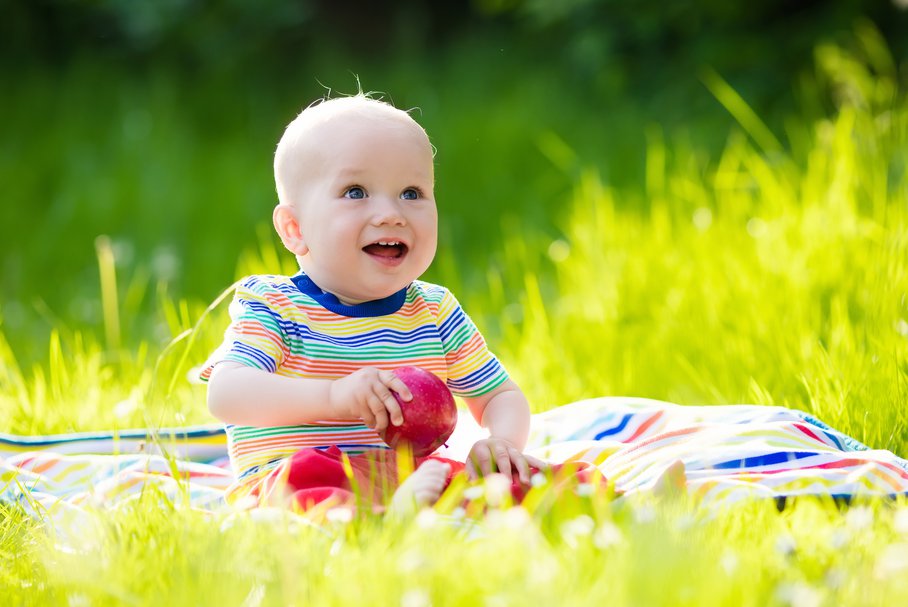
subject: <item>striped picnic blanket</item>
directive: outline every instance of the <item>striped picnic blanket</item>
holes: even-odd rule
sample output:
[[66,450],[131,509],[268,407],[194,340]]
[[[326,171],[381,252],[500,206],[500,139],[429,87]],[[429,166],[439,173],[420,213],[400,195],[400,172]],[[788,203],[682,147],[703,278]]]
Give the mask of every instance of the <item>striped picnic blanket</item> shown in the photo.
[[[527,452],[552,462],[583,461],[595,464],[625,495],[649,491],[667,467],[680,460],[685,466],[687,490],[710,504],[725,504],[751,497],[781,498],[809,494],[842,497],[908,495],[908,462],[888,451],[873,450],[805,413],[788,408],[747,405],[713,406],[686,406],[640,398],[605,397],[578,402],[533,415]],[[223,493],[234,479],[226,457],[226,439],[221,426],[200,426],[184,429],[26,437],[0,434],[0,501],[21,503],[31,512],[40,513],[57,508],[116,505],[152,489],[176,502],[210,510],[224,507]],[[468,415],[462,415],[456,431],[439,455],[462,461],[474,441],[485,434]]]
[[676,460],[684,463],[687,490],[709,504],[725,504],[749,497],[783,498],[804,495],[828,495],[839,498],[908,495],[908,462],[889,451],[874,450],[803,412],[783,407],[744,405],[708,406],[683,406],[640,398],[600,398],[569,404],[535,416],[529,443],[536,447],[530,452],[549,461],[579,460],[593,463],[625,494],[651,490],[659,476]]
[[56,510],[69,510],[85,505],[105,507],[136,498],[145,491],[155,491],[175,503],[185,503],[197,508],[216,509],[224,505],[223,494],[233,480],[226,451],[226,437],[220,424],[167,430],[130,430],[115,432],[95,432],[37,436],[0,435],[0,501],[21,503],[30,513],[39,515]]

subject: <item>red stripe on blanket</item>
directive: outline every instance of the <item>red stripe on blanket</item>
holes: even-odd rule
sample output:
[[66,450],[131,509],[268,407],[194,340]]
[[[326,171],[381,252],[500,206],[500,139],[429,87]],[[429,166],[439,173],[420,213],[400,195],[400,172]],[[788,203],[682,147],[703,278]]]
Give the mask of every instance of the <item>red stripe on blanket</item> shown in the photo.
[[803,424],[793,423],[794,427],[815,440],[824,444],[826,444],[826,441],[824,441],[818,436],[804,425]]
[[634,440],[649,428],[654,423],[664,415],[665,411],[659,411],[648,420],[642,424],[634,433],[634,434],[624,441],[621,442],[630,442]]
[[847,466],[859,466],[865,464],[876,464],[881,466],[896,473],[903,478],[908,478],[908,474],[897,466],[884,462],[880,462],[874,459],[867,459],[852,457],[846,459],[842,459],[824,464],[818,464],[815,466],[810,466],[810,468],[843,468]]
[[691,427],[687,428],[682,428],[674,431],[661,433],[635,444],[622,453],[625,455],[657,442],[665,440],[665,439],[699,433],[703,429],[700,427]]
[[[894,471],[901,477],[906,478],[905,472],[895,466],[874,460],[850,458],[846,459],[810,467],[812,468],[829,469],[846,467],[851,466],[861,466],[870,463],[879,465],[889,470]],[[886,482],[897,491],[900,489],[899,485],[883,475],[878,474],[877,476]]]
[[59,456],[54,458],[45,460],[45,461],[37,464],[30,469],[30,472],[41,474],[61,462]]
[[225,470],[219,473],[204,472],[200,472],[196,470],[188,470],[190,471],[181,471],[182,476],[188,473],[189,479],[196,478],[229,478],[233,476],[231,472]]

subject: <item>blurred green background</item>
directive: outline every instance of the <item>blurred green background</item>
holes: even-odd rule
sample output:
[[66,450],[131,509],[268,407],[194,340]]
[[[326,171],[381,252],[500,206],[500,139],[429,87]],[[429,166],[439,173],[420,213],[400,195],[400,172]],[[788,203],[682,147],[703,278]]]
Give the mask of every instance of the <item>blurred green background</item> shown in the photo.
[[646,149],[655,142],[698,153],[723,148],[735,120],[703,83],[711,69],[735,89],[788,147],[799,145],[791,115],[804,124],[833,112],[834,99],[816,93],[827,77],[816,70],[815,48],[823,42],[849,46],[855,28],[872,24],[882,35],[897,65],[908,66],[908,4],[904,0],[766,1],[756,3],[589,0],[477,0],[461,3],[429,2],[366,3],[317,1],[44,0],[0,3],[0,181],[4,191],[0,243],[0,323],[20,361],[42,358],[52,327],[71,326],[101,333],[103,318],[95,240],[103,234],[111,240],[126,318],[121,319],[125,344],[147,339],[165,344],[171,335],[156,309],[162,296],[208,302],[235,279],[242,254],[271,243],[270,215],[275,199],[271,170],[272,153],[283,128],[301,108],[327,92],[380,91],[398,107],[413,108],[437,147],[437,193],[442,221],[440,256],[427,278],[458,276],[463,286],[482,289],[505,230],[559,237],[567,200],[584,169],[595,168],[606,183],[624,193],[615,204],[644,208]]

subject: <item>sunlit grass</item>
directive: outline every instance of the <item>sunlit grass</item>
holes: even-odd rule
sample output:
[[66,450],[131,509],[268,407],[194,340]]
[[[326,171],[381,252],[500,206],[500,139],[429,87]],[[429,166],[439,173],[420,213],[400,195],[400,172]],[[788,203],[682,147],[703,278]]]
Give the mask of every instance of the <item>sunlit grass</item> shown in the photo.
[[[523,508],[494,509],[474,524],[426,513],[408,522],[374,519],[315,527],[289,514],[263,510],[259,515],[211,515],[163,506],[152,495],[99,517],[91,534],[69,535],[63,543],[54,535],[45,535],[17,515],[5,517],[0,541],[4,554],[18,556],[0,576],[5,598],[30,604],[160,604],[281,605],[345,605],[362,598],[366,588],[372,603],[392,605],[457,605],[481,602],[501,605],[530,600],[553,604],[681,605],[873,605],[896,604],[908,589],[908,508],[882,504],[859,505],[843,511],[831,503],[804,499],[780,513],[771,502],[758,502],[708,516],[691,503],[666,501],[625,506],[567,496],[573,506],[529,516]],[[32,527],[9,532],[14,525]]]
[[[645,213],[622,210],[617,201],[634,193],[609,189],[593,170],[582,174],[563,222],[563,237],[550,242],[510,227],[511,237],[487,276],[489,289],[474,300],[487,321],[501,336],[499,349],[538,409],[603,394],[633,394],[692,404],[750,402],[787,405],[807,410],[864,442],[904,453],[908,447],[908,230],[908,112],[892,98],[842,107],[834,119],[806,126],[812,146],[800,157],[774,149],[765,151],[740,134],[732,134],[720,159],[704,165],[691,153],[650,145]],[[843,86],[858,86],[837,72]]]
[[[833,123],[817,125],[817,145],[805,167],[795,167],[788,158],[769,160],[735,137],[714,169],[701,173],[680,168],[665,178],[666,191],[652,193],[648,215],[617,211],[615,199],[623,193],[608,190],[592,172],[580,179],[563,238],[548,245],[548,261],[532,256],[524,239],[513,238],[503,254],[504,263],[491,271],[493,309],[505,309],[501,349],[539,408],[601,394],[634,394],[688,403],[752,402],[789,405],[809,410],[850,434],[881,447],[905,450],[908,392],[908,192],[905,180],[890,179],[898,164],[898,147],[865,148],[859,114],[846,108]],[[886,128],[905,129],[905,113],[895,113]],[[524,268],[522,286],[512,279],[515,266]],[[555,276],[551,283],[538,278],[539,274]]]
[[[872,70],[839,49],[822,48],[817,56],[840,101],[839,110],[827,120],[792,125],[790,150],[772,141],[715,74],[703,76],[729,110],[751,122],[730,135],[724,152],[715,159],[650,127],[645,187],[613,189],[592,169],[580,173],[554,239],[545,227],[504,222],[505,239],[487,268],[455,268],[449,250],[441,251],[434,273],[455,289],[538,411],[590,396],[628,394],[691,404],[747,402],[801,407],[872,447],[908,455],[908,103],[882,58]],[[369,517],[317,528],[287,514],[209,514],[170,506],[151,491],[140,499],[92,517],[93,526],[52,531],[12,507],[0,506],[0,591],[4,604],[346,605],[364,600],[389,605],[527,604],[692,605],[899,605],[908,591],[908,505],[904,500],[860,503],[847,508],[822,499],[800,499],[780,512],[770,501],[708,511],[684,498],[625,503],[570,493],[552,502],[543,488],[527,509],[491,508],[487,516],[459,518],[457,510],[404,522]],[[0,429],[24,433],[173,425],[213,421],[204,409],[204,387],[189,383],[190,372],[218,344],[227,321],[223,305],[175,300],[161,287],[152,288],[165,338],[147,336],[138,347],[117,347],[114,318],[127,319],[138,310],[135,281],[118,275],[118,298],[108,290],[107,335],[57,326],[42,363],[23,369],[0,332]],[[292,261],[263,233],[261,248],[245,254],[238,273],[292,271]],[[102,253],[101,273],[113,271]]]

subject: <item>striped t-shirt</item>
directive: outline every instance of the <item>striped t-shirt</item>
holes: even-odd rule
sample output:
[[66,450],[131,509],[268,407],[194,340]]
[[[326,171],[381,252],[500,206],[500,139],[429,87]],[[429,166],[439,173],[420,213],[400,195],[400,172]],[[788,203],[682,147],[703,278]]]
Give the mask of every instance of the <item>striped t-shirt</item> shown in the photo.
[[[407,365],[418,366],[439,376],[458,397],[474,397],[490,392],[509,378],[504,368],[487,347],[483,337],[448,289],[418,280],[388,298],[352,306],[345,305],[330,293],[325,293],[303,273],[294,276],[258,275],[248,277],[239,284],[230,307],[231,323],[220,348],[210,357],[200,376],[206,382],[218,361],[233,361],[283,376],[305,378],[338,379],[366,366],[390,369]],[[361,422],[328,419],[305,425],[272,427],[226,425],[230,458],[239,483],[248,486],[301,448],[337,446],[349,454],[386,446],[377,434]]]

